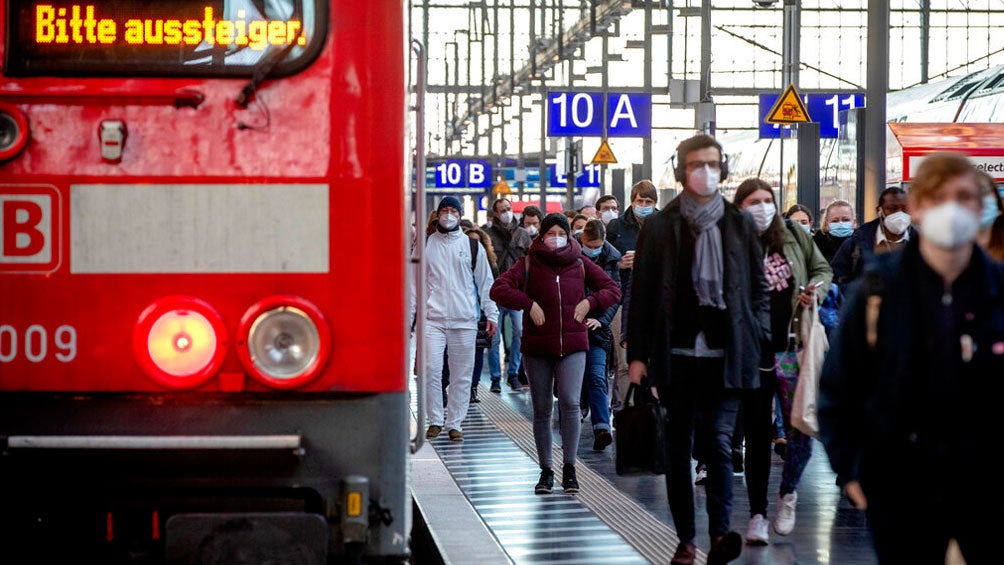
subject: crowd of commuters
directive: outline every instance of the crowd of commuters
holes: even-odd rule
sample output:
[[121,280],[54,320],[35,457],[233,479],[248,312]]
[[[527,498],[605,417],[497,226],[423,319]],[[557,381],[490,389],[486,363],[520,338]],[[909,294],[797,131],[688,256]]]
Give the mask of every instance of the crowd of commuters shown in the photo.
[[[480,228],[460,217],[460,201],[445,196],[427,224],[426,374],[444,378],[427,378],[428,439],[446,429],[451,440],[463,441],[461,423],[471,402],[480,402],[477,389],[487,354],[491,393],[502,393],[502,377],[513,392],[529,391],[540,476],[533,492],[543,495],[553,492],[552,419],[556,398],[563,454],[561,484],[564,493],[579,492],[575,469],[579,434],[588,412],[596,452],[613,443],[612,413],[621,408],[629,383],[650,386],[666,409],[667,497],[679,541],[671,564],[688,565],[696,560],[695,485],[704,485],[709,532],[708,564],[726,563],[740,556],[743,545],[769,545],[771,532],[785,536],[796,528],[797,486],[812,453],[813,439],[792,425],[793,396],[802,376],[797,358],[804,341],[798,320],[810,310],[833,311],[826,330],[831,339],[818,394],[820,437],[847,498],[866,513],[881,563],[938,562],[952,538],[973,563],[990,552],[992,522],[979,517],[986,497],[960,496],[951,477],[990,445],[991,421],[1004,367],[1004,265],[1004,208],[996,181],[957,154],[933,154],[924,161],[908,191],[893,186],[879,194],[876,219],[859,226],[851,203],[833,199],[819,214],[798,203],[781,213],[773,187],[759,178],[743,179],[730,202],[719,188],[729,175],[727,155],[714,137],[700,134],[680,143],[672,159],[681,192],[659,209],[657,188],[647,179],[634,184],[623,210],[616,197],[606,194],[582,209],[544,215],[537,206],[526,206],[518,219],[508,198],[491,202],[488,222]],[[732,528],[733,472],[744,472],[750,509],[745,538]],[[773,515],[768,512],[772,446],[783,462]],[[992,467],[967,467],[977,485],[987,483]],[[698,458],[697,481],[691,471]]]

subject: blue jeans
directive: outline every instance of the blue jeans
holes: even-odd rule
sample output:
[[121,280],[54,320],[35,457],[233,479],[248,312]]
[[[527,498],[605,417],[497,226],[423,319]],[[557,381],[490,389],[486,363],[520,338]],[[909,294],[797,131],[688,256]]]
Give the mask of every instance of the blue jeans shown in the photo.
[[607,352],[604,347],[591,344],[587,354],[585,374],[583,385],[587,394],[593,430],[610,430],[610,403],[608,394],[607,371]]
[[499,318],[500,326],[510,325],[509,329],[511,336],[510,344],[508,348],[507,365],[507,376],[514,376],[518,374],[520,365],[522,361],[522,355],[520,351],[522,330],[522,310],[511,310],[500,307],[500,314]]
[[485,348],[481,347],[476,347],[475,352],[474,365],[472,379],[472,390],[477,388],[480,382],[481,374],[483,370]]
[[[724,360],[673,355],[671,362],[673,372],[669,386],[660,386],[659,394],[662,404],[667,407],[666,447],[668,459],[666,479],[670,510],[681,542],[693,542],[696,536],[694,491],[691,463],[695,434],[702,447],[707,471],[706,491],[709,534],[712,539],[729,532],[733,497],[733,472],[731,458],[731,441],[740,404],[739,390],[728,390],[723,387]],[[695,415],[698,411],[701,415],[695,429]]]
[[501,380],[500,349],[500,345],[502,340],[502,335],[499,330],[491,339],[490,346],[487,350],[487,358],[490,376],[493,381],[497,380]]

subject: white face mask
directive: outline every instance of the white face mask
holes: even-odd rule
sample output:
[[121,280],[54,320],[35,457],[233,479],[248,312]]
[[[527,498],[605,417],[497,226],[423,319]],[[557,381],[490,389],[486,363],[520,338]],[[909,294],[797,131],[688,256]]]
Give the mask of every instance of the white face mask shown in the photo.
[[604,211],[600,214],[600,218],[604,225],[607,225],[612,219],[616,219],[618,216],[618,212],[613,210],[608,209]]
[[584,231],[582,230],[583,229],[573,230],[572,235],[573,237],[577,235],[579,235]]
[[558,249],[562,248],[566,246],[568,242],[568,238],[564,236],[549,236],[545,238],[545,243],[549,248],[554,249]]
[[899,235],[904,233],[911,223],[911,216],[904,212],[900,211],[884,217],[883,223],[887,230],[895,235]]
[[531,225],[531,226],[524,227],[528,233],[531,237],[535,237],[538,234],[539,230],[538,226],[534,225]]
[[811,225],[807,224],[799,224],[797,225],[807,233],[811,234]]
[[452,214],[445,214],[440,216],[439,221],[440,226],[447,230],[452,230],[458,225],[459,219]]
[[512,211],[507,211],[502,213],[499,217],[500,221],[503,225],[508,226],[512,222],[513,216]]
[[718,185],[720,181],[720,170],[712,170],[709,166],[705,165],[697,169],[690,173],[690,181],[689,185],[692,190],[703,196],[710,196],[718,191]]
[[939,247],[949,249],[962,245],[971,243],[975,238],[979,228],[979,218],[970,210],[951,200],[928,210],[924,213],[920,228],[922,237]]
[[752,215],[758,231],[763,232],[769,227],[776,213],[776,208],[774,204],[769,202],[765,202],[746,207],[745,210]]

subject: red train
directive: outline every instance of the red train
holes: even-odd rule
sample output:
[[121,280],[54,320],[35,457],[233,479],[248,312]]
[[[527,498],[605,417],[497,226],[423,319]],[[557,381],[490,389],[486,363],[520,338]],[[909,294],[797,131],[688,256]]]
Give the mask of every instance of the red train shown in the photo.
[[3,3],[0,94],[0,547],[31,562],[233,562],[242,551],[291,562],[398,561],[407,558],[411,505],[407,487],[409,426],[406,362],[404,194],[405,52],[404,8],[398,3],[336,0],[70,0],[7,0]]

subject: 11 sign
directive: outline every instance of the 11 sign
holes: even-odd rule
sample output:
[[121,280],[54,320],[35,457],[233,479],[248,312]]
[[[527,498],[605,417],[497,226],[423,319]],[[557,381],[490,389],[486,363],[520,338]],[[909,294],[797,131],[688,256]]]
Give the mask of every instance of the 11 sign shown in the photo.
[[[839,111],[863,107],[865,102],[863,93],[843,92],[845,93],[812,93],[802,96],[804,102],[811,120],[820,124],[820,138],[838,138]],[[783,137],[792,137],[794,129],[789,127],[783,128],[777,124],[771,124],[764,121],[767,115],[773,107],[779,94],[759,94],[759,113],[760,119],[759,138],[782,138],[782,128],[785,132]]]
[[[599,137],[603,136],[604,101],[602,92],[583,92],[553,91],[548,93],[547,135],[554,137],[586,136]],[[651,94],[608,93],[606,108],[606,135],[610,137],[651,137]]]

